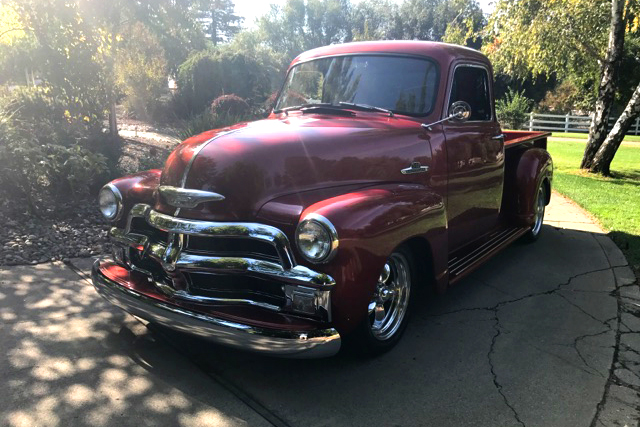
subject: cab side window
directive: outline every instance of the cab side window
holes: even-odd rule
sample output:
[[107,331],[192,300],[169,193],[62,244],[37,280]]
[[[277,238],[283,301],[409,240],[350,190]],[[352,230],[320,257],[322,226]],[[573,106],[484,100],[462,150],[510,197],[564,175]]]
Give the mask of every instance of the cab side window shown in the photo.
[[490,121],[492,117],[492,113],[490,99],[488,74],[486,69],[478,67],[466,66],[460,66],[456,68],[450,97],[450,105],[457,101],[465,101],[471,106],[471,115],[468,121]]

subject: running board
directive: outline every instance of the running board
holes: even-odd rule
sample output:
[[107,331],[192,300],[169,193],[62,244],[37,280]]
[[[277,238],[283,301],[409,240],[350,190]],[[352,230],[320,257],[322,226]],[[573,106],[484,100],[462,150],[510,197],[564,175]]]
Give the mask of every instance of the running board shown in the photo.
[[451,254],[448,264],[449,274],[449,282],[452,283],[460,279],[483,264],[486,260],[499,252],[507,246],[529,231],[530,227],[511,227],[499,229],[491,233],[485,238],[479,240],[476,244],[472,244]]

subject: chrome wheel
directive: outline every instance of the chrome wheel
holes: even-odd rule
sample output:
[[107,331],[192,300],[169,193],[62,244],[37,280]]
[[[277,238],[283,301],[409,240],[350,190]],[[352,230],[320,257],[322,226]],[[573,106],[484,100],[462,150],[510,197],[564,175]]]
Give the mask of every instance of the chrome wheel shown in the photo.
[[411,287],[411,271],[409,263],[405,255],[395,251],[388,259],[379,278],[375,292],[368,308],[370,329],[373,337],[380,341],[385,341],[393,337],[398,331],[407,312],[409,304]]
[[541,229],[543,223],[545,210],[546,198],[544,187],[545,186],[541,185],[538,190],[534,210],[534,223],[532,227],[531,232],[533,236],[537,236]]

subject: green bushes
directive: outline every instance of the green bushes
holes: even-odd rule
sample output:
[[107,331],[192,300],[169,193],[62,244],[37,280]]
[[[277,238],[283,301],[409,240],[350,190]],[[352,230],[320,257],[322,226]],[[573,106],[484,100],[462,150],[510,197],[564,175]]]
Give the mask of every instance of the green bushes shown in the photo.
[[120,89],[125,95],[124,102],[128,111],[133,111],[138,119],[148,120],[161,114],[155,111],[162,108],[161,96],[167,91],[167,63],[164,50],[158,41],[156,36],[147,29],[142,23],[138,22],[126,30],[123,35],[124,40],[121,44],[116,59],[116,81]]
[[192,55],[179,67],[177,78],[178,91],[175,97],[175,112],[179,117],[188,118],[199,114],[207,108],[215,98],[225,94],[234,94],[242,98],[252,105],[262,103],[271,90],[269,77],[266,72],[257,61],[242,54],[225,51],[202,51]]
[[509,89],[504,98],[496,101],[496,114],[503,128],[514,129],[521,129],[524,124],[527,120],[527,115],[531,110],[532,100],[524,96],[523,93]]
[[0,185],[6,196],[17,201],[24,201],[31,211],[40,215],[50,215],[61,212],[70,207],[69,200],[88,196],[110,177],[107,157],[88,148],[92,144],[103,145],[104,137],[100,128],[90,116],[70,113],[67,99],[54,96],[49,88],[18,91],[0,98],[0,177]]

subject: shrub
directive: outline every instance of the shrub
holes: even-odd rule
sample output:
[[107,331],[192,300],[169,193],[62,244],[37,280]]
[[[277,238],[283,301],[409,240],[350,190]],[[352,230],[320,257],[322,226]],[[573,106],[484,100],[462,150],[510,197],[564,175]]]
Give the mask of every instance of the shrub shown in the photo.
[[178,137],[183,140],[206,131],[214,129],[218,129],[233,125],[238,123],[255,119],[256,117],[250,113],[242,115],[226,113],[215,115],[208,110],[200,114],[191,117],[191,118],[181,121],[175,129],[175,132]]
[[249,104],[242,98],[233,94],[223,95],[216,98],[211,105],[211,113],[214,117],[219,117],[224,115],[241,116],[245,116],[249,114],[250,110]]
[[232,93],[244,99],[250,104],[261,103],[270,91],[270,83],[267,73],[256,60],[239,53],[226,51],[213,51],[198,52],[190,56],[178,69],[177,83],[178,87],[175,97],[175,110],[177,115],[187,118],[197,115],[206,109],[215,98],[222,95]]
[[515,129],[520,129],[528,119],[527,115],[531,110],[532,100],[524,96],[523,93],[511,89],[505,94],[505,98],[501,99],[496,102],[496,111],[498,119],[504,128]]
[[262,112],[266,115],[270,114],[274,107],[275,107],[275,103],[277,99],[278,93],[279,92],[273,92],[266,100],[263,104],[263,110]]
[[69,200],[85,197],[97,190],[98,187],[108,179],[109,173],[105,157],[100,154],[93,153],[78,145],[69,147],[55,144],[40,145],[29,141],[19,139],[0,145],[0,161],[4,166],[0,171],[0,181],[10,197],[25,199],[31,211],[40,215],[47,216],[67,209]]
[[138,22],[126,30],[123,35],[124,40],[116,58],[116,77],[118,85],[125,95],[125,105],[129,111],[133,111],[138,118],[147,120],[153,116],[156,106],[162,94],[167,91],[167,63],[164,50],[159,43],[156,37],[142,23]]
[[64,106],[62,101],[45,88],[19,91],[0,100],[0,186],[9,198],[25,200],[31,211],[40,215],[49,215],[62,212],[69,207],[69,199],[85,197],[94,192],[110,176],[106,157],[87,148],[92,141],[103,140],[104,136],[99,128],[93,125],[91,118],[86,119],[79,115],[74,115]]

